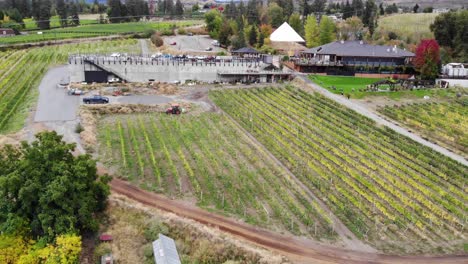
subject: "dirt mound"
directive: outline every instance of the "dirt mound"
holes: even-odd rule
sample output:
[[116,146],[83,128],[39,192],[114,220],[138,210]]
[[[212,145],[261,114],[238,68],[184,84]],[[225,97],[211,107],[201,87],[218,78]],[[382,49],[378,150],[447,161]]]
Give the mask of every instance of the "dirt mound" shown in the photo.
[[100,94],[105,95],[123,95],[127,94],[148,95],[173,95],[177,94],[181,91],[176,85],[168,83],[162,82],[144,82],[140,83],[121,83],[117,84],[95,83],[85,85],[80,83],[73,83],[69,86],[72,88],[79,89],[85,91],[94,91],[99,90]]
[[0,147],[6,145],[19,145],[20,141],[16,136],[6,136],[0,135]]
[[97,129],[96,124],[97,126],[97,120],[96,116],[93,112],[88,109],[84,107],[82,107],[79,112],[79,116],[83,130],[84,131],[80,132],[80,136],[83,146],[86,150],[90,152],[94,152],[95,151],[95,147],[97,143]]

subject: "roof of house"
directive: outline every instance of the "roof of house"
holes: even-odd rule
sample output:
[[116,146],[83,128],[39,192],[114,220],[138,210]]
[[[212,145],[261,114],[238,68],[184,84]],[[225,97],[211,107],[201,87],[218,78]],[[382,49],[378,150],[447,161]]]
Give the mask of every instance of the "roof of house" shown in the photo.
[[411,52],[394,47],[390,46],[372,45],[366,43],[362,41],[336,41],[324,45],[312,48],[302,52],[308,54],[327,54],[341,56],[373,57],[413,57],[415,54]]
[[11,32],[14,33],[14,30],[10,28],[0,28],[0,32],[1,31]]
[[230,52],[233,53],[249,53],[253,54],[251,53],[257,54],[260,52],[250,47],[244,47],[242,48],[241,48],[237,50]]
[[181,263],[176,247],[175,243],[173,239],[162,234],[159,234],[159,239],[154,241],[153,240],[152,246],[153,244],[153,250],[155,261],[156,264],[181,264]]
[[270,36],[270,40],[276,42],[305,42],[303,38],[286,22],[284,22],[281,26],[274,31]]

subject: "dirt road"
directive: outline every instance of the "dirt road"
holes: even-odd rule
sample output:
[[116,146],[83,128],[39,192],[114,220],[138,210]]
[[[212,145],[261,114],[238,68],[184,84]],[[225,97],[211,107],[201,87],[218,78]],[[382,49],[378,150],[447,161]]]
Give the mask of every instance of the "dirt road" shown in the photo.
[[437,257],[439,256],[397,256],[348,250],[319,244],[310,240],[295,238],[268,231],[222,216],[205,211],[199,208],[175,201],[153,193],[142,190],[122,180],[114,179],[111,183],[111,190],[116,193],[124,195],[146,205],[192,219],[206,225],[217,228],[236,237],[277,252],[286,256],[297,263],[408,263],[415,264],[420,263],[424,264],[461,263],[468,263],[468,255]]

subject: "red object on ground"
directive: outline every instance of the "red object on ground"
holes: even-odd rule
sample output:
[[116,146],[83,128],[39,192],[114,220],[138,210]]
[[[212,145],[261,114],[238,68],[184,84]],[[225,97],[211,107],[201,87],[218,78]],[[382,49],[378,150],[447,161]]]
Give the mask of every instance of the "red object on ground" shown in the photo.
[[104,242],[108,241],[112,241],[113,240],[112,236],[107,234],[104,234],[99,237],[100,241],[104,241]]

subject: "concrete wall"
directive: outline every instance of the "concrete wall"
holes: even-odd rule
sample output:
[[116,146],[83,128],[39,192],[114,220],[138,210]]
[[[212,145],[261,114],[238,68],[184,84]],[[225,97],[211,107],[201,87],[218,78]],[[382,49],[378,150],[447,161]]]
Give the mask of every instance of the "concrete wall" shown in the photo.
[[[180,62],[173,60],[154,61],[148,60],[139,62],[103,61],[96,60],[95,62],[98,66],[116,74],[129,82],[145,82],[151,79],[162,82],[172,82],[176,81],[185,82],[185,80],[197,80],[207,82],[218,80],[218,71],[235,71],[260,70],[260,64],[256,62],[218,62],[214,63],[198,62]],[[80,59],[69,59],[70,82],[84,82],[84,71],[96,69],[93,65],[86,62]]]

